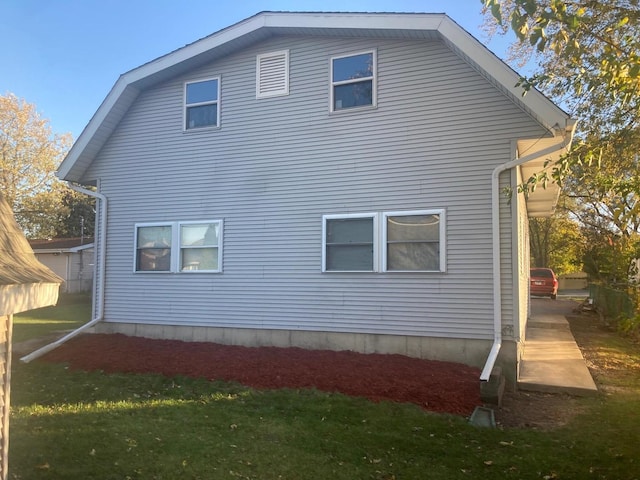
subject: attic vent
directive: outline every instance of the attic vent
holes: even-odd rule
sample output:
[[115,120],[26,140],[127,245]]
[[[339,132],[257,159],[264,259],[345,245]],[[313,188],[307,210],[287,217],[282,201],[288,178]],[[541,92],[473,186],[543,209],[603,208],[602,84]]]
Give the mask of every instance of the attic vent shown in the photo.
[[289,94],[289,50],[283,51],[257,55],[257,62],[256,98],[265,98]]

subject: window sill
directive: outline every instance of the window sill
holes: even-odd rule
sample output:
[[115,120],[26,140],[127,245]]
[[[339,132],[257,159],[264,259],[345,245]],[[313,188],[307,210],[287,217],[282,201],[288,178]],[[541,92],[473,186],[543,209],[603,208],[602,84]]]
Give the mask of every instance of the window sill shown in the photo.
[[217,131],[221,129],[222,128],[218,125],[214,125],[216,126],[210,126],[193,128],[189,129],[183,129],[182,132],[184,134],[194,134],[200,132],[206,132]]
[[345,108],[336,110],[330,110],[329,113],[330,116],[337,115],[345,115],[349,113],[357,113],[374,111],[378,109],[377,105],[369,105],[365,106]]

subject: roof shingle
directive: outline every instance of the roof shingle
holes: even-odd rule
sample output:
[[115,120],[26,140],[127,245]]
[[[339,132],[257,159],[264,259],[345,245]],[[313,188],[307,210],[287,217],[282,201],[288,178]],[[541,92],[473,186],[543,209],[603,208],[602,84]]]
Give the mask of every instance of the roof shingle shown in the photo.
[[0,285],[40,283],[63,283],[62,279],[37,260],[33,251],[16,221],[10,207],[0,193]]

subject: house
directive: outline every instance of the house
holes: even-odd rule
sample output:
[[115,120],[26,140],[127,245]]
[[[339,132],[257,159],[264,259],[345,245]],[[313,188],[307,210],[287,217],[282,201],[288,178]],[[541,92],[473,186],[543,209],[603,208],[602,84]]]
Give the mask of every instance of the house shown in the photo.
[[56,304],[58,297],[58,290],[62,280],[49,269],[38,261],[14,218],[10,207],[0,192],[0,378],[0,479],[5,480],[7,477],[8,457],[10,393],[13,315],[24,311]]
[[91,290],[93,275],[94,257],[93,238],[73,237],[71,238],[41,239],[34,239],[28,240],[39,262],[47,266],[55,273],[63,279],[62,291],[68,293],[75,293]]
[[[97,331],[246,345],[267,345],[404,354],[417,357],[461,362],[480,367],[485,381],[497,364],[514,384],[529,310],[528,216],[549,216],[554,210],[559,187],[538,188],[525,198],[515,186],[567,150],[576,122],[538,91],[521,92],[518,75],[445,14],[297,13],[263,12],[121,75],[59,168],[58,177],[99,200],[94,322]],[[514,188],[511,199],[503,192]]]

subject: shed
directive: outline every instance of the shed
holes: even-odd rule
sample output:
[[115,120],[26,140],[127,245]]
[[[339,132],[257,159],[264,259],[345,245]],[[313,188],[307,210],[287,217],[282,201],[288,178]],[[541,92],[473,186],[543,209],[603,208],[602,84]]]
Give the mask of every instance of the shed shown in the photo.
[[0,193],[0,373],[2,380],[0,384],[0,415],[1,419],[0,438],[0,479],[5,480],[7,476],[11,365],[11,346],[13,315],[28,310],[52,305],[57,302],[59,289],[62,279],[48,268],[39,262],[17,223],[9,205]]
[[82,292],[91,290],[93,277],[94,257],[94,246],[92,237],[72,237],[68,238],[38,239],[28,239],[30,244],[36,256],[37,260],[49,268],[63,279],[64,283],[61,288],[61,292],[72,293]]

